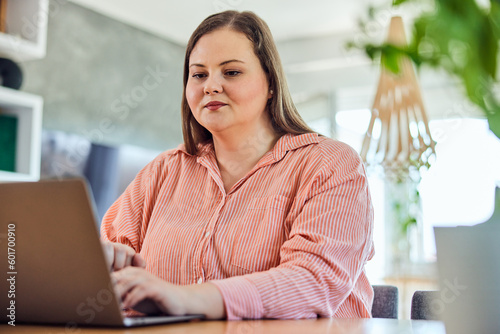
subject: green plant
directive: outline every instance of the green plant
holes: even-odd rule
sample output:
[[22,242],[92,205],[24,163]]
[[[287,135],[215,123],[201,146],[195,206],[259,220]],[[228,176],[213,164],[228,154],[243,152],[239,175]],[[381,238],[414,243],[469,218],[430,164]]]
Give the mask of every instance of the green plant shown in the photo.
[[[480,108],[485,114],[492,132],[500,139],[500,102],[495,93],[495,88],[498,84],[497,69],[498,44],[500,39],[500,0],[489,0],[489,6],[479,6],[475,0],[394,0],[392,6],[407,4],[431,3],[433,10],[424,12],[413,21],[413,33],[408,45],[403,47],[387,43],[378,44],[368,43],[361,45],[349,44],[364,49],[368,56],[373,59],[380,55],[383,65],[397,74],[400,56],[409,56],[418,68],[425,64],[437,69],[442,69],[459,79],[469,100]],[[373,8],[369,12],[373,16]]]

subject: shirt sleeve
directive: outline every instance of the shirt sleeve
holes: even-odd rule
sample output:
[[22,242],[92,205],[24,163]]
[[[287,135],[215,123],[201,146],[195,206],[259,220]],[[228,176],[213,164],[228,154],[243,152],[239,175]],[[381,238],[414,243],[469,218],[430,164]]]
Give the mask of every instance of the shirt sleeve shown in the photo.
[[108,210],[103,218],[101,225],[101,240],[121,243],[132,247],[136,252],[140,252],[142,244],[159,190],[161,186],[161,180],[167,173],[166,162],[169,156],[167,151],[156,158],[142,169],[120,197],[115,202]]
[[223,297],[228,319],[257,318],[292,318],[331,317],[370,317],[373,292],[364,272],[365,263],[373,256],[373,211],[364,166],[358,154],[346,145],[341,145],[341,152],[324,152],[323,166],[319,171],[311,185],[301,211],[293,223],[288,240],[281,246],[280,252],[281,260],[279,266],[266,271],[210,282],[217,286]]

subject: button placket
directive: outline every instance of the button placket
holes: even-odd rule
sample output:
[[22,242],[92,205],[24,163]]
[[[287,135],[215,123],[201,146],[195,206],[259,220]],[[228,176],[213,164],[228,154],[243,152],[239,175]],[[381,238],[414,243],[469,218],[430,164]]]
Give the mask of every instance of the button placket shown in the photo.
[[[208,245],[209,241],[209,237],[211,236],[221,211],[225,203],[225,199],[226,195],[222,193],[222,197],[219,204],[214,213],[207,226],[207,230],[205,231],[203,240],[202,240],[200,249],[199,258],[199,266],[195,272],[195,277],[199,276],[198,280],[195,283],[199,284],[203,283],[204,278],[203,259],[203,251]],[[201,277],[197,274],[201,272]]]

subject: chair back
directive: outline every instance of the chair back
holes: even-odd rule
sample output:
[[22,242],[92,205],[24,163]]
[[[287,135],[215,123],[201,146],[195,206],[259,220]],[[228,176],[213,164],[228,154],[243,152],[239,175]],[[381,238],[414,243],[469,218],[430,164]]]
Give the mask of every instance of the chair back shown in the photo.
[[439,291],[415,291],[412,298],[411,305],[411,319],[416,320],[439,320],[439,316],[435,311],[436,307],[433,308],[432,302],[439,299]]
[[372,308],[372,318],[383,318],[398,319],[398,289],[396,286],[386,285],[373,285],[374,295],[373,303]]

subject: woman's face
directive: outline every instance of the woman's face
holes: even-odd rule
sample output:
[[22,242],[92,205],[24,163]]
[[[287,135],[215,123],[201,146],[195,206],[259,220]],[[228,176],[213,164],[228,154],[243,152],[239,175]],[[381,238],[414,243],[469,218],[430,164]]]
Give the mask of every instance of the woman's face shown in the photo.
[[228,29],[220,29],[207,34],[200,38],[193,49],[189,59],[189,71],[186,89],[186,98],[190,108],[196,120],[214,135],[240,135],[246,133],[255,133],[264,126],[268,128],[270,121],[266,109],[267,100],[271,97],[267,77],[258,59],[253,50],[252,44],[244,34]]

